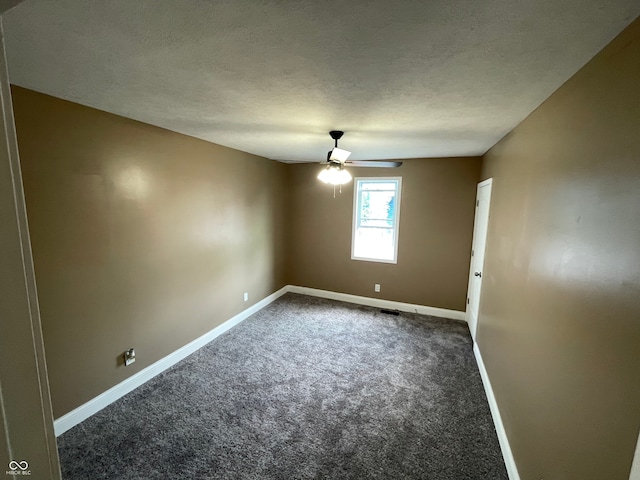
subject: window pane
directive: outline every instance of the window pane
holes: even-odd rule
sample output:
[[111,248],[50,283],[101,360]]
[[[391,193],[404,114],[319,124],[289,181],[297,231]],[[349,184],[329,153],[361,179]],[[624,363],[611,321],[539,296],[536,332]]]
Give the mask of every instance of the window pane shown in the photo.
[[354,255],[357,257],[386,260],[393,260],[394,252],[393,229],[389,228],[385,229],[377,228],[358,228],[356,232],[356,236],[354,248]]
[[363,191],[362,196],[360,212],[360,217],[362,220],[377,219],[388,219],[390,223],[388,224],[389,226],[393,225],[395,210],[395,191],[386,191],[382,192],[378,191]]
[[370,179],[356,179],[354,197],[354,211],[352,249],[352,258],[357,259],[396,262],[397,245],[398,209],[400,194],[401,178]]

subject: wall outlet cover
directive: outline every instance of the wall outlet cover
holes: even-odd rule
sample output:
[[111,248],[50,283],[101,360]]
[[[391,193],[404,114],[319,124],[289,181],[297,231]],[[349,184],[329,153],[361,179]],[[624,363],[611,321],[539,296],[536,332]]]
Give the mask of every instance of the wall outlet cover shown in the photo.
[[132,348],[128,350],[123,354],[125,366],[128,366],[135,362],[136,358],[135,350]]

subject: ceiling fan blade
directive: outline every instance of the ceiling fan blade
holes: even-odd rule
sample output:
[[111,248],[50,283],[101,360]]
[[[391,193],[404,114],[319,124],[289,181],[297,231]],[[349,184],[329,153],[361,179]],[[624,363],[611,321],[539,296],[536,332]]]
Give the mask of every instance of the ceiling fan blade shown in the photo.
[[394,168],[399,167],[404,163],[399,161],[345,161],[346,165],[356,167],[369,167],[390,168]]

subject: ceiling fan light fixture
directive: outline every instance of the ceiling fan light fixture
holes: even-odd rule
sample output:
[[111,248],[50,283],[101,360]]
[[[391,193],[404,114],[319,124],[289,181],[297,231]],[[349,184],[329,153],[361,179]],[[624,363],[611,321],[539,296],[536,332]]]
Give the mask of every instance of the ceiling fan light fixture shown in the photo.
[[320,171],[317,178],[324,183],[332,185],[342,185],[347,183],[352,180],[352,176],[350,175],[348,171],[340,167],[333,165],[329,165],[328,167]]

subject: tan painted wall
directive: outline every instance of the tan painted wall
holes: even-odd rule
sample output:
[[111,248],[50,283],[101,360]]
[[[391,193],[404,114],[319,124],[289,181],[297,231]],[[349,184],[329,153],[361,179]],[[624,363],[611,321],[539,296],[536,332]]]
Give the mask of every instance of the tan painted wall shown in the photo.
[[522,479],[628,480],[640,419],[640,19],[636,21],[485,156],[483,178],[494,177],[493,192],[479,324],[478,339]]
[[[289,166],[291,235],[288,275],[291,284],[358,295],[463,311],[465,306],[474,213],[475,193],[481,166],[480,158],[419,159],[405,160],[402,167],[395,169],[352,168],[352,176],[402,176],[402,194],[400,214],[398,265],[351,260],[351,242],[353,203],[353,182],[346,185],[334,200],[332,187],[323,184],[315,178],[322,167],[317,164],[294,164]],[[374,283],[381,283],[381,293],[374,293]]]
[[[284,234],[286,166],[282,164],[20,88],[13,87],[14,106],[50,380],[55,417],[59,417],[206,332],[284,285],[284,259],[287,238]],[[123,367],[120,354],[130,347],[135,347],[138,355],[135,365]],[[250,302],[243,303],[243,291],[249,291]]]

